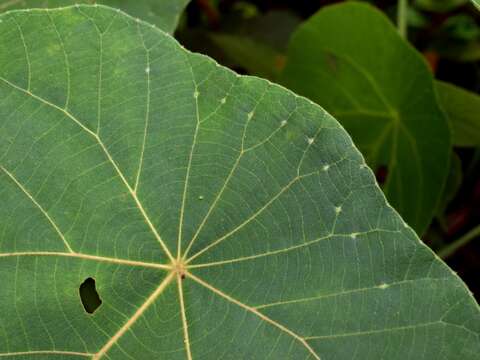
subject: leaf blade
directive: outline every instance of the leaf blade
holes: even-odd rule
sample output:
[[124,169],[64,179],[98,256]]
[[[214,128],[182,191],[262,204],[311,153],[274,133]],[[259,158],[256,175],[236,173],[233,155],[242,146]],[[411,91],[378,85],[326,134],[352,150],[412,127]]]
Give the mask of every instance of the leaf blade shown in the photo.
[[[99,59],[97,35],[85,28],[106,27],[108,35],[104,39],[102,82],[98,82],[98,62],[88,62],[96,75],[91,83],[103,85],[102,97],[110,96],[112,103],[99,101],[103,114],[99,133],[84,128],[83,116],[76,123],[61,110],[64,98],[54,91],[65,80],[40,71],[32,71],[31,84],[50,78],[50,86],[30,95],[3,83],[0,87],[1,112],[0,163],[20,180],[64,232],[76,253],[68,256],[39,248],[43,232],[30,229],[48,225],[45,218],[32,217],[31,207],[17,209],[19,194],[0,189],[2,202],[0,271],[6,295],[0,301],[1,354],[40,355],[84,355],[108,358],[163,358],[173,359],[233,357],[248,358],[275,358],[286,356],[309,359],[341,356],[346,346],[334,346],[316,337],[357,330],[375,331],[398,326],[398,310],[409,344],[427,341],[426,354],[435,356],[441,347],[429,345],[433,338],[426,332],[412,338],[420,323],[447,321],[458,327],[441,325],[448,336],[444,341],[445,354],[468,358],[478,349],[478,307],[462,282],[426,248],[386,202],[364,160],[343,128],[321,108],[281,87],[257,78],[237,76],[202,55],[188,53],[165,33],[105,7],[96,7],[94,21],[90,17],[93,7],[84,6],[52,11],[53,15],[71,22],[69,33],[91,34],[82,41],[83,57]],[[30,50],[31,69],[50,58],[50,45],[59,43],[56,32],[41,32],[49,13],[37,9],[25,32],[26,44],[36,31],[44,37],[36,53]],[[344,291],[352,317],[330,316],[341,313],[332,302],[312,307],[322,313],[299,325],[295,313],[310,314],[297,300],[327,295],[335,296]],[[88,277],[94,278],[103,304],[92,314],[86,314],[78,296],[78,286]],[[19,11],[0,16],[0,44],[21,45],[7,18],[15,15],[20,24],[33,13]],[[16,82],[24,80],[27,67],[19,60],[13,66],[1,51],[2,76]],[[171,254],[177,253],[183,203],[182,258],[170,263],[153,233],[158,232]],[[96,113],[99,102],[70,97],[79,114]],[[364,304],[348,297],[372,286],[376,296]],[[377,314],[387,316],[387,322],[362,323],[375,303]],[[378,334],[374,341],[362,341],[361,354],[367,354],[379,339],[395,340]],[[132,192],[142,147],[143,167],[138,188]],[[21,244],[35,254],[5,253],[4,243],[16,252]],[[118,140],[135,155],[113,151]],[[150,121],[145,131],[146,98],[150,98]],[[389,292],[402,280],[402,298]],[[397,357],[405,356],[409,346],[395,347]],[[149,72],[145,67],[145,51],[151,51]],[[149,225],[137,206],[142,205],[151,220]],[[32,96],[53,100],[54,108]],[[429,313],[431,302],[445,304]],[[82,63],[70,63],[71,75]],[[119,176],[131,168],[133,176]],[[447,304],[459,312],[451,316]],[[55,52],[58,61],[65,57],[61,52]],[[133,98],[130,85],[139,91]],[[90,176],[78,178],[86,169]],[[344,340],[349,346],[359,340]],[[463,354],[455,347],[461,341]],[[288,301],[288,306],[271,304]],[[183,252],[191,245],[190,255]],[[122,70],[129,69],[130,78]]]
[[452,127],[453,141],[453,146],[468,147],[478,146],[480,143],[480,123],[477,114],[480,108],[480,97],[476,94],[472,93],[452,84],[440,81],[436,81],[436,87],[439,95],[440,103],[449,117],[450,123]]

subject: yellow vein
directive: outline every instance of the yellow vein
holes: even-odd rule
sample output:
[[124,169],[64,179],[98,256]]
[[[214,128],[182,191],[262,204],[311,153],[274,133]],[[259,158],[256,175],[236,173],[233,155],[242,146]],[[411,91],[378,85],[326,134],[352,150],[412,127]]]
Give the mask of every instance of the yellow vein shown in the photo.
[[97,137],[99,143],[103,150],[121,178],[125,185],[129,191],[137,206],[145,220],[147,224],[153,233],[163,249],[169,258],[172,262],[175,261],[173,257],[154,226],[143,207],[138,198],[135,191],[132,189],[109,153],[102,141]]
[[43,214],[47,219],[60,237],[63,242],[70,253],[74,252],[73,250],[67,241],[65,237],[51,217],[47,212],[35,199],[23,185],[16,179],[14,175],[7,170],[2,166],[0,164],[0,169],[19,187],[22,191],[32,202]]
[[223,265],[240,262],[244,261],[253,260],[264,257],[280,254],[295,250],[301,248],[306,247],[310,245],[330,238],[337,237],[346,236],[342,234],[330,234],[325,236],[297,245],[273,251],[271,251],[254,255],[237,258],[219,261],[207,263],[189,265],[189,268],[198,268]]
[[170,272],[157,288],[148,298],[137,310],[133,315],[97,353],[93,356],[92,360],[101,359],[109,350],[133,325],[144,313],[150,306],[166,288],[170,283],[175,276],[175,272]]
[[183,256],[183,260],[187,259],[188,254],[192,247],[199,234],[205,225],[210,216],[227,187],[240,162],[241,159],[245,153],[244,149],[244,145],[246,133],[249,124],[259,104],[260,104],[268,90],[268,87],[267,87],[260,98],[247,117],[247,120],[244,127],[242,135],[241,148],[237,157],[219,192],[218,192],[207,213],[198,227],[194,235],[188,245]]
[[39,96],[34,94],[30,91],[23,88],[17,85],[2,77],[0,77],[0,80],[15,89],[30,96],[39,101],[63,113],[72,120],[78,125],[85,131],[95,138],[97,138],[97,135],[84,125],[77,119],[65,109],[58,106]]
[[103,143],[98,135],[85,126],[68,111],[34,94],[29,91],[22,88],[1,77],[0,80],[19,91],[24,93],[49,106],[59,111],[72,120],[95,139],[102,149],[109,161],[112,165],[131,195],[150,229],[171,261],[173,262],[174,259],[167,247],[161,238],[153,224],[150,220],[138,198],[135,191],[132,188],[126,179],[116,163],[111,156],[105,145]]
[[146,46],[143,34],[140,29],[140,27],[137,23],[137,28],[144,48],[146,52],[146,69],[145,69],[147,85],[147,97],[146,102],[145,121],[143,137],[140,157],[138,169],[134,187],[134,191],[137,191],[141,174],[143,165],[144,155],[148,130],[149,119],[150,115],[151,85],[150,70],[151,72],[150,65],[150,53]]
[[237,158],[221,189],[220,190],[214,200],[207,213],[198,227],[196,231],[184,253],[183,258],[185,260],[200,232],[203,228],[221,197],[227,186],[237,167],[241,159],[243,152],[240,152],[240,154]]
[[353,294],[363,292],[367,292],[373,290],[379,291],[383,291],[391,286],[398,285],[414,281],[410,280],[405,280],[407,281],[402,281],[390,283],[385,283],[369,287],[353,289],[334,293],[329,293],[317,296],[281,301],[259,305],[255,306],[256,309],[260,309],[265,308],[277,306],[286,305],[305,302],[309,302],[323,299],[328,298],[341,296]]
[[191,70],[194,83],[195,83],[194,100],[195,98],[196,116],[196,124],[190,152],[189,157],[185,179],[184,190],[183,189],[182,202],[180,212],[179,228],[178,232],[177,255],[177,259],[180,259],[181,255],[181,248],[182,234],[184,215],[188,185],[192,163],[193,155],[196,145],[198,132],[200,124],[199,112],[198,99],[199,93],[195,81],[193,70]]
[[213,292],[218,295],[244,309],[254,314],[266,322],[275,327],[286,333],[302,344],[311,354],[315,359],[320,360],[320,357],[315,352],[312,347],[308,344],[306,340],[292,331],[286,327],[263,314],[253,307],[247,305],[235,299],[218,289],[207,283],[201,279],[188,272],[185,274],[190,278]]
[[95,23],[99,39],[99,66],[98,77],[97,90],[98,94],[97,105],[97,131],[96,129],[97,136],[100,132],[101,116],[101,110],[102,82],[102,78],[103,56],[103,37]]
[[112,263],[126,265],[144,267],[161,269],[166,270],[171,270],[171,266],[162,264],[139,261],[133,260],[114,258],[71,252],[38,251],[34,251],[32,252],[22,252],[0,253],[0,258],[5,257],[37,256],[49,256],[68,257],[77,258],[102,262]]
[[39,350],[35,351],[14,352],[4,353],[0,353],[0,357],[12,357],[16,356],[37,355],[66,355],[90,357],[94,355],[94,354],[89,353],[77,352],[70,351],[42,350]]
[[182,280],[182,275],[179,273],[177,273],[177,280],[179,295],[181,315],[183,327],[184,336],[184,340],[187,358],[187,360],[192,360],[192,356],[191,352],[189,336],[187,318],[186,319],[186,314],[184,298]]
[[355,332],[328,335],[312,336],[307,337],[304,339],[312,340],[316,340],[337,338],[355,336],[359,336],[389,332],[406,330],[410,330],[422,327],[426,327],[434,325],[443,324],[447,324],[441,320],[438,321],[423,323],[413,325],[396,327],[394,328],[376,329],[372,330]]
[[305,175],[297,176],[292,180],[265,204],[253,214],[239,225],[230,231],[211,243],[207,246],[201,250],[196,253],[185,262],[188,263],[213,247],[217,246],[220,243],[234,234],[238,231],[257,217],[286,191],[296,182],[300,179],[307,176],[312,175],[310,174]]

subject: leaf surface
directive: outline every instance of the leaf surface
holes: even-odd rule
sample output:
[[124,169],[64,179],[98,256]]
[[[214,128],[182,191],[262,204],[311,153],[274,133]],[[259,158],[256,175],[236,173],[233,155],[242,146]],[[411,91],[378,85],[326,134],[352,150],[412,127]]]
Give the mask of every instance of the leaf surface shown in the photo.
[[446,180],[450,153],[450,133],[447,121],[437,102],[431,74],[423,58],[400,37],[394,27],[386,17],[372,6],[354,2],[329,7],[321,10],[301,26],[292,37],[289,47],[287,65],[284,72],[282,82],[295,91],[310,98],[335,116],[352,136],[374,171],[387,174],[383,189],[390,202],[419,234],[423,233],[433,217]]
[[442,106],[449,118],[452,129],[453,141],[453,145],[461,147],[474,147],[480,145],[480,96],[476,94],[449,83],[437,81],[436,88],[439,95],[439,99]]
[[[257,78],[239,76],[206,57],[185,51],[173,38],[155,28],[109,8],[82,6],[54,10],[14,11],[0,16],[0,275],[2,282],[0,301],[0,354],[6,358],[67,359],[342,359],[353,356],[365,359],[475,359],[479,351],[480,316],[478,307],[461,280],[424,245],[385,200],[364,160],[343,128],[320,107],[279,86]],[[81,285],[93,281],[100,305],[92,314],[85,311],[79,291]]]
[[53,8],[77,4],[90,4],[97,3],[120,9],[126,12],[132,16],[136,17],[154,24],[161,29],[169,33],[173,33],[177,25],[180,15],[190,0],[102,0],[98,1],[90,0],[0,0],[0,12],[16,9],[47,8]]

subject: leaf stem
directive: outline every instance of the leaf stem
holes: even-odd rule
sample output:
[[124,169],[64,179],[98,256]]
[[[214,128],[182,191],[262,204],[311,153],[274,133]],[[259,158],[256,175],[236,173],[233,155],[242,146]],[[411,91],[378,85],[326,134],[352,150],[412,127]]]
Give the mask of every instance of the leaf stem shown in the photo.
[[449,257],[455,253],[458,249],[464,246],[472,240],[480,236],[480,225],[477,225],[477,226],[447,246],[442,249],[438,252],[438,256],[442,258],[443,259],[445,259]]
[[397,23],[398,31],[401,37],[405,39],[407,38],[407,16],[408,4],[408,0],[398,0],[397,7]]

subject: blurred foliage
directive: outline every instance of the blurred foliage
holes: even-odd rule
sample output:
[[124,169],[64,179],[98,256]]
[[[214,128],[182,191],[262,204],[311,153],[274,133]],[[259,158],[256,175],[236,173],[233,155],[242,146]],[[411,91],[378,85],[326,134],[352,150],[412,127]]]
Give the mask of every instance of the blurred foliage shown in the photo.
[[415,0],[414,5],[419,9],[434,12],[444,13],[453,10],[458,7],[466,4],[470,0]]
[[453,145],[461,147],[475,147],[480,146],[480,96],[449,83],[437,81],[437,89],[440,101],[445,111],[450,119],[452,129],[453,141]]
[[379,11],[372,6],[353,2],[328,7],[321,10],[300,26],[291,39],[287,57],[287,65],[280,81],[299,94],[304,95],[321,105],[338,119],[351,135],[372,169],[377,172],[382,171],[386,173],[381,185],[390,202],[419,234],[423,234],[433,217],[447,178],[451,139],[447,120],[437,101],[432,75],[422,56],[406,44],[390,21]]

